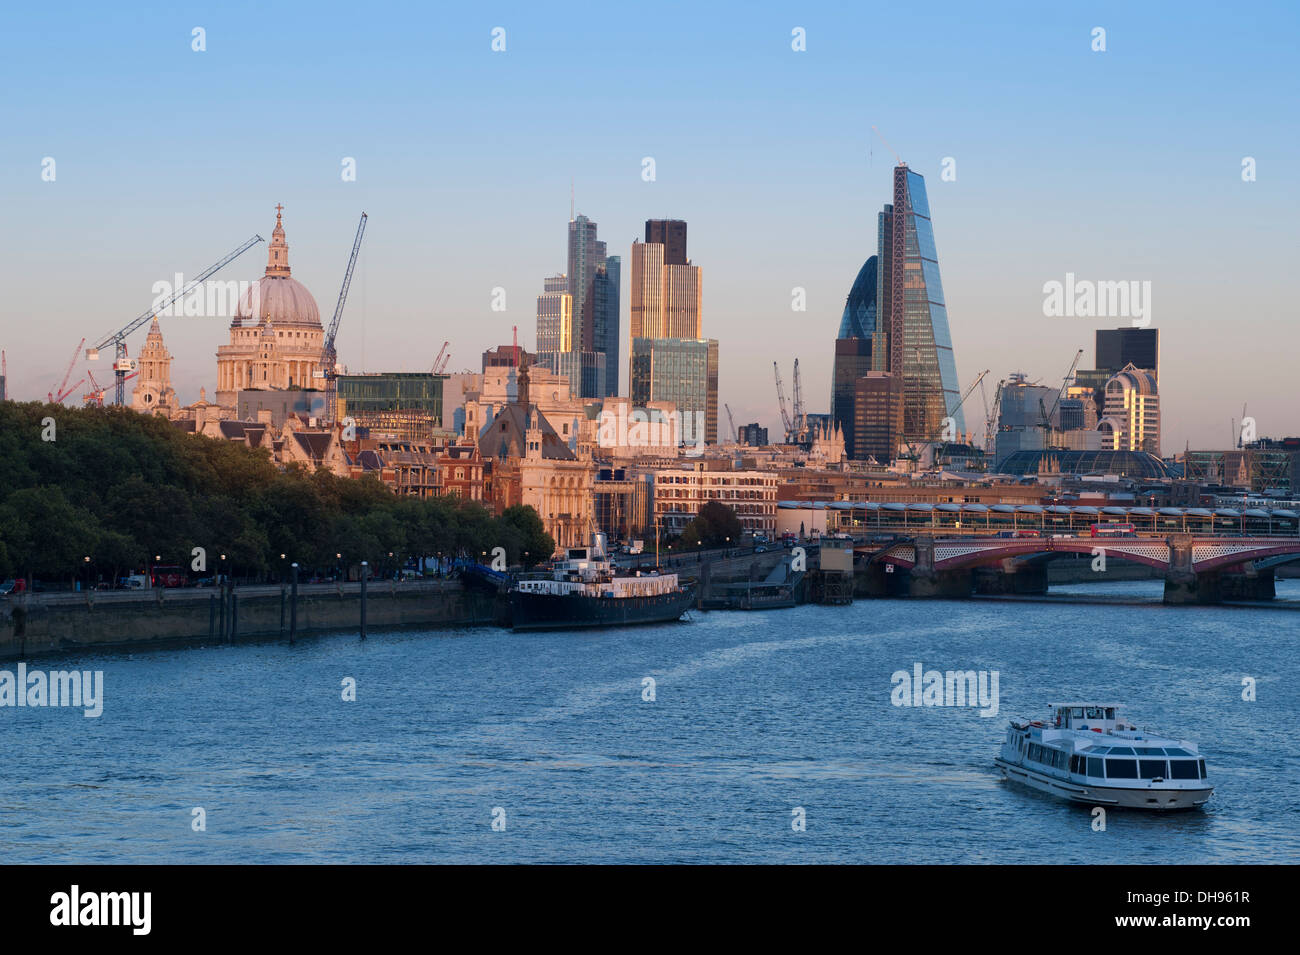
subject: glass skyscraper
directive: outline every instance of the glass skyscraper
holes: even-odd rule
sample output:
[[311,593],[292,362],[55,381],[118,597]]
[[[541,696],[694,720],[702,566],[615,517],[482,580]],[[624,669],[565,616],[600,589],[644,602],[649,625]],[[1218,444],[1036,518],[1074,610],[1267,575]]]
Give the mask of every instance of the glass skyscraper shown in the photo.
[[886,206],[879,219],[878,327],[876,341],[885,336],[886,350],[873,349],[876,370],[888,371],[902,380],[904,410],[902,442],[919,442],[939,439],[950,408],[958,432],[965,432],[956,367],[924,178],[902,163],[894,169],[893,203]]
[[718,341],[713,339],[633,338],[631,345],[630,368],[630,388],[632,405],[643,408],[651,402],[672,402],[681,416],[680,438],[684,444],[695,444],[699,439],[699,427],[703,429],[705,443],[717,443],[718,384]]
[[[585,371],[581,380],[571,380],[575,396],[594,398],[617,395],[619,380],[618,367],[619,350],[620,260],[616,257],[606,258],[606,243],[597,239],[597,224],[582,214],[569,221],[567,289],[571,299],[572,325],[572,341],[569,350],[583,354],[580,359],[568,359],[569,363],[577,362]],[[597,376],[594,370],[598,365],[601,370]]]

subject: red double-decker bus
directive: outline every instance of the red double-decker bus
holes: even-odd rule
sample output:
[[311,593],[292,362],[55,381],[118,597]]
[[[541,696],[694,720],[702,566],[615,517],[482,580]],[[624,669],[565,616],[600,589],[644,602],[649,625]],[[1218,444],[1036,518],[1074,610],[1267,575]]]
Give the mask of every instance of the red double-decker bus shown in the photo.
[[1136,530],[1134,525],[1130,523],[1106,523],[1104,524],[1094,524],[1090,525],[1092,537],[1130,537],[1136,535]]
[[187,582],[187,576],[180,566],[155,566],[152,570],[151,579],[153,587],[184,587]]

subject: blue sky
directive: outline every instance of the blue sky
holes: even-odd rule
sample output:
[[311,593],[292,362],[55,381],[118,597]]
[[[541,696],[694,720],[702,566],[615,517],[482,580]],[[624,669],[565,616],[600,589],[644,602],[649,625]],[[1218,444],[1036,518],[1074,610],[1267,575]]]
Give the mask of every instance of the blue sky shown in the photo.
[[[893,154],[870,133],[873,124],[927,181],[961,384],[988,367],[991,383],[1015,370],[1058,383],[1078,347],[1091,367],[1093,329],[1120,322],[1043,316],[1043,282],[1079,278],[1152,281],[1153,325],[1161,329],[1165,452],[1228,443],[1244,403],[1263,434],[1299,433],[1294,291],[1298,184],[1294,5],[1261,3],[1239,11],[1210,4],[812,4],[490,5],[245,3],[133,4],[128,11],[89,4],[26,5],[8,12],[0,45],[3,298],[0,331],[14,397],[41,397],[59,379],[77,341],[113,330],[149,306],[153,282],[202,269],[255,232],[268,238],[281,201],[294,272],[331,314],[359,212],[371,216],[338,347],[350,370],[424,370],[447,339],[454,369],[476,368],[483,348],[509,341],[513,324],[531,347],[542,277],[564,269],[570,183],[612,253],[624,256],[650,216],[688,219],[691,258],[704,269],[704,333],[721,341],[721,397],[742,421],[778,426],[771,363],[799,358],[809,411],[827,411],[833,339],[853,276],[875,248],[876,212],[888,198]],[[215,347],[227,338],[225,320],[185,318],[163,325],[183,401],[215,382]],[[259,246],[221,275],[255,280],[266,260]],[[807,312],[790,311],[793,287],[807,289]],[[342,157],[356,158],[357,181],[340,181]],[[972,426],[983,419],[978,390],[965,408]],[[939,181],[942,158],[956,159],[956,181]],[[507,290],[507,312],[490,310],[494,287]],[[1256,158],[1257,181],[1241,181],[1244,156]],[[491,51],[492,28],[506,29],[506,52]],[[807,51],[791,50],[792,28],[806,29]],[[41,181],[42,158],[56,159],[57,180]],[[1090,49],[1095,26],[1106,28],[1106,52]],[[657,180],[641,180],[644,156],[655,157]],[[206,30],[206,51],[191,50],[193,27]]]

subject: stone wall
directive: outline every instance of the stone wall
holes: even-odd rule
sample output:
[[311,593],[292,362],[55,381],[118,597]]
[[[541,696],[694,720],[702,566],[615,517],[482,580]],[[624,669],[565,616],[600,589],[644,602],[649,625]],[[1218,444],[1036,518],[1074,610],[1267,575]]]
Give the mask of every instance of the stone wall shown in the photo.
[[[14,595],[0,602],[0,660],[45,653],[112,647],[219,640],[233,616],[235,639],[287,637],[290,618],[289,588],[267,587],[236,588],[223,625],[219,590],[157,590],[135,593],[40,595]],[[465,589],[458,581],[433,581],[394,583],[371,581],[367,593],[367,632],[396,627],[446,628],[500,623],[502,606],[495,595]],[[300,635],[314,632],[359,630],[361,597],[358,584],[301,587],[298,598],[297,631]]]

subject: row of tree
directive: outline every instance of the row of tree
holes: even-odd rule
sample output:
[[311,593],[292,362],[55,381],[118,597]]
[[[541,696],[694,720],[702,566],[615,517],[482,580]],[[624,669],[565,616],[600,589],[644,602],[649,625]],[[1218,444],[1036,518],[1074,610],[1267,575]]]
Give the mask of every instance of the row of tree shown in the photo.
[[195,547],[202,548],[209,575],[225,554],[224,572],[250,579],[275,579],[289,561],[308,571],[353,566],[366,559],[376,566],[400,566],[409,557],[479,557],[503,546],[508,562],[532,564],[549,557],[555,546],[532,507],[512,507],[497,517],[481,505],[454,497],[419,499],[397,495],[373,476],[342,479],[326,471],[275,467],[267,451],[182,432],[164,419],[117,408],[67,408],[37,403],[0,402],[0,577],[22,576],[67,581],[82,576],[116,578],[156,563],[192,568]]

